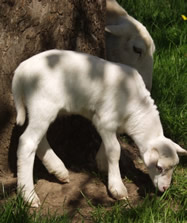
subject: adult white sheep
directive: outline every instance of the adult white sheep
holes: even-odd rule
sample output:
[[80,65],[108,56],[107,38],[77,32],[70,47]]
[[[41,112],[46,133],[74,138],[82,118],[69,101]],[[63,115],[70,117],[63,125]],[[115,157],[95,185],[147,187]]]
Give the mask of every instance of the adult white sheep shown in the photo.
[[120,150],[120,145],[115,134],[122,133],[127,133],[136,143],[154,184],[161,191],[165,191],[170,185],[173,169],[179,160],[177,153],[187,153],[185,150],[170,140],[164,137],[161,122],[160,124],[159,114],[141,77],[137,71],[129,66],[117,64],[86,54],[69,51],[51,50],[36,55],[21,63],[15,72],[12,84],[12,88],[17,114],[17,124],[22,126],[25,121],[26,113],[25,107],[27,108],[29,121],[27,128],[20,138],[17,154],[18,158],[17,165],[18,189],[22,191],[23,196],[25,200],[31,202],[33,206],[37,207],[40,203],[38,197],[34,191],[33,176],[33,165],[36,152],[49,172],[54,174],[61,182],[69,182],[68,172],[63,163],[56,155],[48,143],[46,137],[46,133],[50,123],[56,119],[57,115],[70,114],[79,114],[91,120],[96,128],[102,139],[102,144],[96,157],[98,168],[103,171],[108,171],[108,188],[112,196],[117,199],[124,199],[128,196],[126,188],[123,183],[120,174],[119,166]]
[[148,90],[151,90],[152,84],[153,60],[153,54],[155,50],[155,46],[153,41],[149,33],[145,27],[138,21],[131,16],[114,0],[107,0],[106,3],[106,47],[106,54],[109,61],[117,62],[129,65],[137,69],[143,78],[143,79]]

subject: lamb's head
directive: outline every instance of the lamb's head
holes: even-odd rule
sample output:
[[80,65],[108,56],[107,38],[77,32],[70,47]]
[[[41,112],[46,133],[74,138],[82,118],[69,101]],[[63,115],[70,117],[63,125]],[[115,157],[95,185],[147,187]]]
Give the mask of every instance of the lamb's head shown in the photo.
[[151,143],[151,147],[145,152],[143,156],[144,162],[148,170],[148,172],[153,182],[154,186],[158,188],[160,190],[159,191],[163,192],[169,188],[171,182],[173,171],[175,167],[179,162],[178,154],[185,155],[187,155],[187,151],[181,148],[181,147],[170,140],[166,138],[163,137]]
[[116,20],[117,24],[112,24],[106,25],[106,45],[107,59],[111,61],[126,64],[131,66],[138,70],[142,77],[148,90],[151,90],[152,84],[153,60],[153,54],[155,50],[155,46],[152,38],[147,30],[142,24],[132,17],[128,15],[121,17],[121,20]]

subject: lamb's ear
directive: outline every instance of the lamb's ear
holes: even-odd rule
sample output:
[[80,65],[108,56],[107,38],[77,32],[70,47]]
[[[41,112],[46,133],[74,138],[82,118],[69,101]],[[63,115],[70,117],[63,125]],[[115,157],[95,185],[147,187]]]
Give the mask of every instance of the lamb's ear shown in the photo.
[[174,142],[176,151],[179,155],[187,155],[187,150],[184,149],[177,144],[175,143]]
[[155,148],[153,148],[151,149],[146,152],[145,153],[143,157],[144,158],[144,162],[147,167],[152,165],[156,165],[158,161],[159,157],[159,154],[157,149]]

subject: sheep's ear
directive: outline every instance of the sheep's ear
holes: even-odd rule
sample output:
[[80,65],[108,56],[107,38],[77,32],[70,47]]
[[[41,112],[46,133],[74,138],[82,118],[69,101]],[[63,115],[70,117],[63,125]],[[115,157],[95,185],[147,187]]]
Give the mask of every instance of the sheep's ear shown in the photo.
[[[116,36],[122,36],[124,32],[123,33],[124,28],[124,24],[119,24],[117,25],[109,25],[105,26],[105,31],[112,34]],[[128,30],[125,31],[128,32]]]
[[176,151],[179,155],[187,155],[187,150],[184,149],[177,144],[175,143],[174,142]]
[[144,162],[147,167],[149,166],[156,165],[158,161],[159,157],[159,154],[157,149],[155,148],[153,148],[149,150],[145,153],[143,159],[144,157]]

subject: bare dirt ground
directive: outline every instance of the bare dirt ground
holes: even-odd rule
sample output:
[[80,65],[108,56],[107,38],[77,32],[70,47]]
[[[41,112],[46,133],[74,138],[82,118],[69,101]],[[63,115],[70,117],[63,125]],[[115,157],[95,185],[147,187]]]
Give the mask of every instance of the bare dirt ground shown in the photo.
[[[107,177],[99,173],[96,168],[95,157],[97,150],[100,144],[100,140],[92,126],[85,121],[83,121],[83,126],[86,125],[85,131],[79,131],[75,133],[69,132],[67,130],[66,125],[74,125],[74,122],[80,122],[76,119],[71,121],[71,123],[67,122],[63,123],[62,127],[54,123],[49,130],[49,140],[52,147],[58,155],[64,162],[70,173],[70,183],[65,184],[61,184],[55,177],[51,175],[45,170],[40,161],[36,159],[34,170],[34,177],[36,185],[36,191],[38,195],[43,203],[42,213],[47,215],[48,211],[63,214],[64,211],[74,217],[74,221],[78,223],[81,218],[81,214],[89,219],[89,213],[92,209],[89,204],[88,199],[94,205],[100,204],[109,207],[116,202],[110,195],[107,190]],[[146,190],[151,191],[153,188],[150,179],[146,173],[144,165],[139,156],[139,153],[137,149],[134,145],[131,146],[125,142],[123,142],[119,139],[122,147],[120,163],[121,174],[124,182],[128,190],[130,203],[135,206],[145,194]],[[16,188],[16,150],[19,136],[23,130],[17,130],[16,128],[12,135],[11,145],[9,149],[9,156],[15,158],[9,158],[11,163],[9,172],[0,172],[0,177],[1,187],[0,191],[1,195],[4,191],[14,197]],[[66,129],[66,133],[63,135],[63,129]],[[79,208],[79,214],[77,211]],[[50,135],[51,131],[53,134]]]

